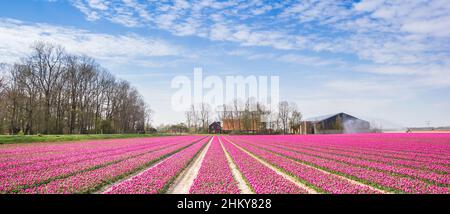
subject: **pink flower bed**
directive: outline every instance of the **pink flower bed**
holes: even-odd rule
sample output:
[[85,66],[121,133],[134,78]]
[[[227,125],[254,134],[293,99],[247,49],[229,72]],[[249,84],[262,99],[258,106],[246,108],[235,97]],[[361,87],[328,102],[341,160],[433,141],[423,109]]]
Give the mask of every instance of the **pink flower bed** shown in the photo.
[[146,154],[135,158],[131,158],[108,166],[74,175],[64,179],[58,179],[44,185],[32,188],[22,190],[21,193],[76,193],[96,190],[100,186],[107,184],[119,177],[126,175],[135,171],[142,167],[147,167],[147,163],[154,163],[154,161],[183,147],[188,145],[190,143],[183,143],[174,147]]
[[328,159],[359,166],[367,167],[375,170],[379,170],[396,173],[409,176],[415,178],[427,180],[432,183],[437,183],[445,185],[450,185],[450,174],[445,174],[433,172],[433,171],[417,169],[408,168],[403,166],[389,163],[381,163],[376,160],[366,160],[358,158],[349,157],[343,156],[339,154],[328,153],[313,151],[299,148],[291,147],[284,147],[286,148],[290,148],[300,153]]
[[199,173],[190,189],[190,193],[205,194],[237,194],[240,192],[237,186],[237,184],[233,177],[224,152],[220,143],[218,137],[214,137],[208,150],[206,154],[201,167]]
[[52,170],[59,170],[60,166],[69,167],[81,167],[86,167],[86,162],[91,161],[98,163],[104,163],[107,159],[114,160],[126,157],[141,154],[150,151],[163,148],[171,145],[175,145],[177,142],[165,142],[156,144],[150,143],[144,146],[132,146],[124,148],[117,149],[113,151],[93,153],[90,152],[84,155],[76,155],[72,156],[64,157],[60,159],[56,159],[49,161],[44,161],[23,165],[17,166],[13,168],[7,168],[0,172],[0,177],[4,177],[8,176],[14,178],[16,174],[20,174],[23,176],[27,174],[44,172],[50,175]]
[[[346,134],[342,135],[264,135],[213,137],[196,177],[188,192],[196,194],[233,194],[240,193],[239,186],[232,174],[224,149],[228,152],[250,189],[258,194],[283,193],[307,193],[307,189],[286,178],[283,174],[287,174],[306,186],[320,193],[379,193],[383,191],[398,193],[433,193],[448,194],[450,186],[450,134]],[[0,145],[0,193],[82,193],[105,192],[111,194],[136,193],[164,193],[212,137],[202,136],[173,136],[163,137],[127,139],[98,140],[81,142],[71,142]],[[259,161],[258,157],[273,166],[269,167]]]
[[210,139],[208,139],[196,144],[176,154],[159,164],[130,179],[113,186],[105,193],[109,194],[155,194],[165,190],[166,184],[174,179],[187,165],[207,142]]
[[[138,141],[140,145],[144,139],[135,139],[131,140],[127,143],[123,142],[122,149],[117,150],[109,153],[103,153],[97,154],[97,157],[90,155],[95,154],[97,147],[94,145],[90,145],[88,142],[84,143],[84,151],[88,156],[79,160],[79,155],[72,157],[67,157],[63,159],[52,159],[34,164],[28,165],[22,165],[6,170],[8,173],[4,174],[0,177],[0,192],[7,192],[18,191],[24,188],[43,185],[54,180],[60,180],[63,178],[70,177],[88,171],[116,164],[127,160],[146,156],[159,151],[169,152],[193,142],[196,139],[200,139],[199,137],[195,138],[189,137],[186,138],[182,137],[180,138],[168,139],[163,142],[157,141],[152,142],[153,139],[149,138],[146,146],[139,145],[137,148],[132,145]],[[16,171],[7,171],[11,169]]]
[[[343,152],[331,152],[328,150],[322,149],[318,149],[311,147],[305,147],[301,145],[285,142],[265,142],[265,144],[270,145],[276,147],[290,149],[302,154],[331,160],[369,168],[376,170],[397,173],[401,175],[408,176],[414,178],[418,178],[426,181],[432,183],[444,185],[450,185],[450,174],[446,174],[446,172],[442,172],[438,173],[430,170],[433,166],[428,166],[428,169],[421,169],[413,168],[402,165],[392,163],[384,158],[375,158],[367,160],[364,156],[356,156],[349,153],[343,154]],[[440,165],[444,168],[449,168],[448,167]],[[428,165],[432,165],[432,163],[428,163]]]
[[170,137],[148,138],[124,139],[100,140],[85,142],[57,143],[46,143],[26,144],[18,146],[14,144],[8,145],[2,145],[0,152],[0,157],[4,158],[0,163],[0,169],[13,168],[22,165],[26,165],[49,161],[59,160],[67,158],[77,157],[84,157],[93,154],[98,154],[109,151],[125,149],[131,147],[137,147],[162,142],[162,143],[167,142],[186,139],[189,138],[193,139],[196,137],[190,136],[185,136],[181,137]]
[[[333,172],[349,176],[365,182],[373,186],[392,190],[397,192],[418,193],[448,193],[448,187],[442,187],[427,183],[417,179],[392,175],[388,173],[370,170],[365,167],[357,166],[332,160],[305,154],[294,150],[272,145],[263,140],[259,141],[254,137],[247,137],[252,139],[258,147],[260,147],[305,163],[311,164],[315,166],[329,170]],[[288,139],[291,136],[287,136]],[[300,138],[302,136],[296,136]],[[238,139],[241,137],[235,137]]]
[[[321,152],[351,157],[378,162],[402,166],[411,168],[437,172],[437,173],[444,174],[450,171],[450,167],[446,165],[447,160],[445,160],[427,157],[414,156],[410,155],[409,157],[405,156],[399,156],[391,154],[387,154],[382,152],[367,151],[363,151],[355,149],[349,148],[334,148],[330,146],[309,146],[297,145],[294,147],[309,149]],[[289,145],[286,143],[282,145]]]
[[362,193],[366,194],[381,193],[365,186],[355,184],[341,177],[328,173],[323,172],[314,168],[306,166],[292,160],[276,155],[275,154],[251,145],[242,143],[238,143],[238,141],[232,141],[235,143],[250,152],[258,156],[271,163],[302,180],[315,187],[321,192],[339,194],[351,194]]
[[222,142],[232,158],[235,162],[239,169],[245,177],[252,188],[257,194],[280,194],[287,193],[291,194],[298,193],[307,193],[306,190],[301,188],[285,178],[278,174],[247,154],[228,142],[227,140],[222,140]]

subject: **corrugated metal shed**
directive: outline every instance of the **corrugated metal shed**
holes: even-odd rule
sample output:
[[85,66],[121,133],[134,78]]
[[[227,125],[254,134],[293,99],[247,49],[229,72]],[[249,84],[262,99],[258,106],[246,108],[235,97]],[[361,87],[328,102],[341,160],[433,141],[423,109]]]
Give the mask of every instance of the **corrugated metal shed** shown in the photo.
[[334,113],[336,114],[331,114],[320,116],[309,118],[308,118],[303,121],[314,122],[322,121],[337,115],[342,113]]

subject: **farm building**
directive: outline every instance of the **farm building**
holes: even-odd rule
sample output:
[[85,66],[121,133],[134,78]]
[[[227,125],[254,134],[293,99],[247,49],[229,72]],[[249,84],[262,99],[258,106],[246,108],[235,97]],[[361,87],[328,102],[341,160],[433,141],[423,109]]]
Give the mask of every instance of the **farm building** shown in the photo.
[[366,121],[345,113],[336,113],[338,114],[333,114],[316,117],[307,119],[301,123],[300,128],[300,134],[328,134],[351,133],[362,133],[370,131],[370,123]]
[[265,125],[259,118],[256,118],[252,119],[246,119],[248,120],[240,119],[222,119],[223,125],[222,129],[224,133],[228,133],[236,131],[252,133],[257,133],[261,131]]
[[222,132],[222,130],[221,123],[219,122],[214,122],[209,125],[209,130],[208,128],[209,133],[215,133],[217,134]]

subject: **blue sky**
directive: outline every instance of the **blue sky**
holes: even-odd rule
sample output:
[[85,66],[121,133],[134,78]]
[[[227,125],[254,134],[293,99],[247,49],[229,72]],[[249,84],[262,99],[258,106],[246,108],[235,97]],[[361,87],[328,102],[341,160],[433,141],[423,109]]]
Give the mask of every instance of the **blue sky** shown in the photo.
[[192,75],[193,67],[203,67],[205,74],[224,75],[280,75],[281,99],[296,102],[306,117],[339,112],[346,112],[370,120],[381,120],[404,126],[425,126],[428,120],[433,125],[450,125],[450,5],[447,0],[415,1],[406,0],[318,1],[314,0],[302,1],[226,1],[204,0],[193,1],[83,0],[0,0],[0,61],[10,63],[29,53],[29,47],[34,41],[42,40],[64,45],[68,51],[94,57],[101,65],[120,78],[130,81],[144,96],[155,112],[154,122],[158,124],[185,120],[182,113],[170,110],[170,96],[175,92],[170,87],[170,80],[177,75]]

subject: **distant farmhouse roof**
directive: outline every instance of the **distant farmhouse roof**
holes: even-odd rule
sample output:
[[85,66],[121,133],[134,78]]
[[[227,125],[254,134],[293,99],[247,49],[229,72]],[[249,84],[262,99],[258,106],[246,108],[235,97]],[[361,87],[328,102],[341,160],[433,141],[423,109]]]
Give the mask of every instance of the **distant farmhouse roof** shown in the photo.
[[338,114],[328,114],[326,115],[318,116],[305,119],[304,121],[315,122],[321,121],[327,119],[336,115]]
[[209,126],[209,133],[221,133],[222,131],[221,123],[216,121],[212,123]]
[[350,133],[362,133],[370,131],[370,123],[364,120],[362,120],[351,115],[342,112],[340,113],[332,114],[315,117],[306,119],[301,123],[300,128],[300,133],[305,134],[327,134]]
[[330,114],[319,116],[308,118],[303,121],[312,122],[320,122],[338,115],[345,116],[347,118],[353,119],[357,119],[362,120],[351,115],[341,112],[340,113]]

